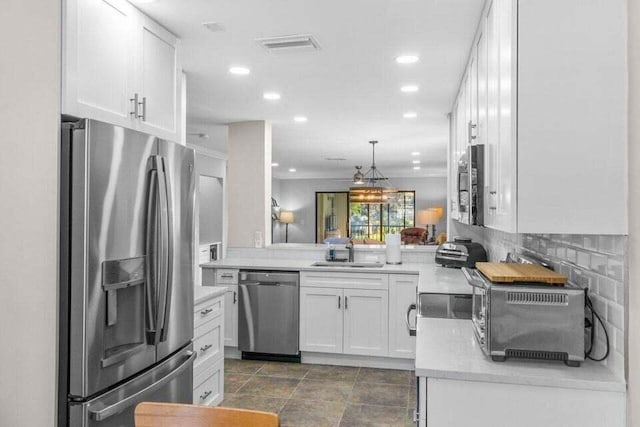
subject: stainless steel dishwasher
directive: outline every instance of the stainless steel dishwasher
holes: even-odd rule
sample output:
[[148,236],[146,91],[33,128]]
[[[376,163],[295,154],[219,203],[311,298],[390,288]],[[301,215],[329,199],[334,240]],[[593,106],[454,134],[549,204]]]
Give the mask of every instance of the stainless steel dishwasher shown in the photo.
[[243,352],[243,358],[253,358],[283,360],[299,360],[299,272],[269,271],[253,271],[241,270],[239,276],[238,349]]

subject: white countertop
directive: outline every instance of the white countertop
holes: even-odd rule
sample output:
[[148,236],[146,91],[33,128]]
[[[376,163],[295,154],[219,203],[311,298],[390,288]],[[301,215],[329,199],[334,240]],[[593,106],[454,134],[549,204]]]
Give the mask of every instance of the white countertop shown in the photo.
[[471,289],[460,269],[447,268],[431,263],[408,263],[396,265],[385,264],[382,268],[367,268],[333,267],[312,267],[313,261],[303,260],[271,259],[259,259],[227,258],[222,260],[209,262],[201,265],[202,268],[227,268],[273,270],[313,271],[367,273],[419,274],[419,292],[434,293],[471,294]]
[[215,287],[211,286],[194,286],[194,304],[196,305],[203,302],[221,295],[224,295],[227,289],[226,287],[222,287],[218,286]]
[[569,367],[560,362],[552,362],[528,360],[508,360],[504,362],[494,362],[483,353],[474,336],[470,320],[426,318],[417,318],[417,349],[415,363],[416,375],[434,378],[555,387],[619,392],[624,393],[626,389],[625,381],[615,375],[601,363],[586,360],[579,368]]

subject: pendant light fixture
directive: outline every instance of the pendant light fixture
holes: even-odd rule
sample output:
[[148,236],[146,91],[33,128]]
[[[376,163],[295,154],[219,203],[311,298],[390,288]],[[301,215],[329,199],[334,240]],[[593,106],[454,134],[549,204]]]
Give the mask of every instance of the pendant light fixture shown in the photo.
[[369,141],[372,147],[372,164],[370,168],[366,173],[362,174],[361,170],[362,166],[356,166],[357,171],[354,175],[353,180],[353,185],[349,191],[349,201],[361,203],[381,203],[386,204],[395,202],[397,195],[397,189],[393,188],[388,179],[377,169],[375,161],[375,147],[378,141]]

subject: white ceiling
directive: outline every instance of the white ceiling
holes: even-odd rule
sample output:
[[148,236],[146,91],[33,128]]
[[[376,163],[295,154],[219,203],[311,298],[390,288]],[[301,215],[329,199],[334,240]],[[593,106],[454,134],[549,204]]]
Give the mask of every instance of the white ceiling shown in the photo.
[[[149,3],[132,2],[182,39],[183,65],[188,77],[188,132],[202,132],[212,125],[249,120],[270,120],[273,125],[273,160],[280,164],[273,175],[280,178],[349,177],[355,172],[354,165],[370,166],[370,139],[378,139],[377,162],[380,170],[389,177],[444,175],[446,166],[447,119],[472,41],[484,0],[159,0]],[[288,35],[312,33],[323,49],[318,52],[272,55],[255,42],[256,38]],[[397,65],[393,58],[405,52],[420,55],[420,62],[412,65]],[[227,73],[231,65],[244,65],[251,69],[250,76],[235,76]],[[413,95],[400,92],[400,85],[417,83],[421,90]],[[264,91],[278,91],[283,98],[275,102],[262,100]],[[220,23],[226,31],[210,32],[201,23],[213,21]],[[411,151],[419,151],[422,169],[414,172]],[[308,123],[295,123],[292,118],[297,115],[308,116]],[[408,111],[418,112],[418,118],[410,120],[401,116]],[[341,157],[347,161],[326,161],[326,157]],[[290,166],[298,169],[294,175],[286,171]]]

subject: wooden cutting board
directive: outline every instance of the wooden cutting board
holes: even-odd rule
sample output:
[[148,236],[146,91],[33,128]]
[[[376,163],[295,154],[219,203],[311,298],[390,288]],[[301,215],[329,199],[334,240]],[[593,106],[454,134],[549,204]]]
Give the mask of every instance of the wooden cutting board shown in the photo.
[[567,277],[563,275],[548,269],[539,265],[529,264],[505,263],[477,262],[475,267],[490,280],[494,282],[503,283],[538,282],[556,285],[565,285],[567,281]]

